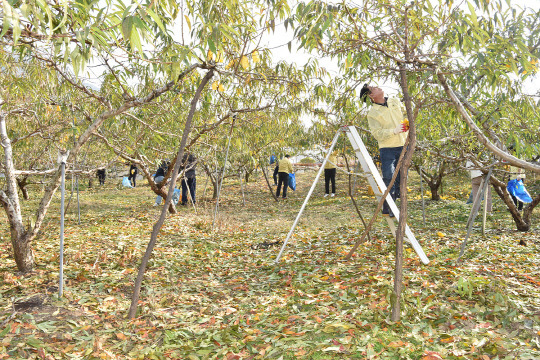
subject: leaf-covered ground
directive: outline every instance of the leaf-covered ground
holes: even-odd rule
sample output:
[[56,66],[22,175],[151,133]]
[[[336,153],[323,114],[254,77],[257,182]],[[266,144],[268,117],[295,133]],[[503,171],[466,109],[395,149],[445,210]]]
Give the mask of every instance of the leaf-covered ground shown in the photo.
[[[346,192],[346,177],[340,173],[336,198],[322,198],[323,183],[319,184],[279,265],[273,264],[280,247],[251,246],[285,239],[315,175],[314,171],[298,174],[298,188],[287,201],[273,202],[262,177],[255,177],[246,187],[244,206],[239,183],[226,182],[222,191],[219,217],[212,233],[214,202],[202,200],[204,177],[199,177],[199,209],[181,207],[178,214],[167,218],[144,281],[136,320],[126,320],[134,278],[160,209],[152,206],[154,196],[144,184],[134,189],[118,189],[115,184],[80,190],[80,225],[74,200],[67,211],[65,229],[65,297],[58,299],[59,221],[59,196],[52,205],[44,229],[34,245],[37,267],[33,274],[19,275],[13,260],[6,217],[1,213],[0,244],[0,359],[396,359],[540,359],[540,273],[539,266],[540,228],[536,210],[531,232],[517,233],[500,199],[494,199],[494,212],[488,218],[485,238],[481,234],[481,222],[478,218],[462,264],[455,264],[471,205],[464,205],[470,188],[467,180],[454,179],[444,187],[443,201],[435,202],[426,199],[426,221],[424,226],[418,180],[411,171],[409,223],[431,261],[428,266],[421,264],[413,250],[406,244],[402,321],[394,323],[389,320],[394,261],[393,239],[383,218],[377,221],[371,240],[361,247],[350,262],[343,259],[364,229]],[[355,196],[367,221],[376,204],[363,185]],[[26,208],[34,209],[37,193]],[[518,246],[519,239],[526,239],[528,246]]]

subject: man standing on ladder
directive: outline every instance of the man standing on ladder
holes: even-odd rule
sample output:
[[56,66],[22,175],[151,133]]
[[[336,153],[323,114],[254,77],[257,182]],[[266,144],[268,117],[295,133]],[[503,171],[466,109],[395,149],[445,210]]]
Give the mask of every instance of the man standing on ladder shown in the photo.
[[[384,91],[378,87],[365,84],[360,92],[360,99],[366,102],[368,95],[373,105],[367,115],[368,123],[371,133],[378,142],[380,154],[382,177],[384,184],[388,186],[396,169],[396,166],[406,140],[409,127],[406,117],[406,109],[398,98],[392,97],[389,98],[384,96]],[[393,200],[395,200],[400,197],[400,174],[398,174],[393,186],[389,193]],[[395,217],[385,200],[381,214]]]
[[289,182],[289,173],[294,173],[293,168],[291,163],[289,159],[290,155],[285,155],[278,163],[279,172],[278,173],[278,184],[275,196],[279,198],[282,185],[283,185],[283,196],[282,194],[283,199],[287,199],[287,190]]

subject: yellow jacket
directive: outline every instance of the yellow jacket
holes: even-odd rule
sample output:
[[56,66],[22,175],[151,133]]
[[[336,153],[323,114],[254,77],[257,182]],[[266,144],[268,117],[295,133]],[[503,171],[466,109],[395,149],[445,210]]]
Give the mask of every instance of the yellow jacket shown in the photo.
[[373,104],[367,115],[368,123],[371,133],[378,142],[380,148],[386,148],[404,146],[408,132],[398,134],[394,134],[394,130],[406,117],[406,109],[399,99],[390,96],[387,101],[388,107],[377,104]]
[[324,168],[327,169],[335,169],[336,167],[337,161],[337,157],[334,151],[329,157],[327,162],[326,163]]
[[285,157],[284,157],[278,162],[279,172],[294,173],[292,165],[289,159]]

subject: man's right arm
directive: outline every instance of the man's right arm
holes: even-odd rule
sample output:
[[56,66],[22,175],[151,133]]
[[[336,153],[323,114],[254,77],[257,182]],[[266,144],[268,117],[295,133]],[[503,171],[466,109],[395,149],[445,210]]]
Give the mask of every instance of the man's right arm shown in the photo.
[[395,135],[394,129],[387,129],[382,127],[380,121],[375,117],[368,114],[367,119],[368,117],[368,123],[371,133],[377,141],[381,142]]

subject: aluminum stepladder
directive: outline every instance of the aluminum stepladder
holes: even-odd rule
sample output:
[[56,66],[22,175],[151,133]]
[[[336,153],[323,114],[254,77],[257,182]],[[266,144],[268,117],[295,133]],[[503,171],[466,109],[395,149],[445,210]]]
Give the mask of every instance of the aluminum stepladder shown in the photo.
[[[308,194],[286,239],[283,244],[281,249],[275,261],[277,263],[280,259],[283,252],[313,191],[318,181],[326,163],[336,144],[340,134],[345,132],[361,165],[363,172],[375,194],[377,201],[380,201],[381,197],[386,190],[386,187],[371,157],[357,131],[354,126],[345,126],[338,130],[323,162]],[[423,263],[428,264],[429,260],[408,225],[405,226],[405,240],[409,242]],[[386,200],[391,210],[396,217],[399,218],[399,211],[395,203],[391,197],[387,196]],[[396,227],[394,222],[394,218],[386,217],[390,228],[394,237],[396,232]]]

